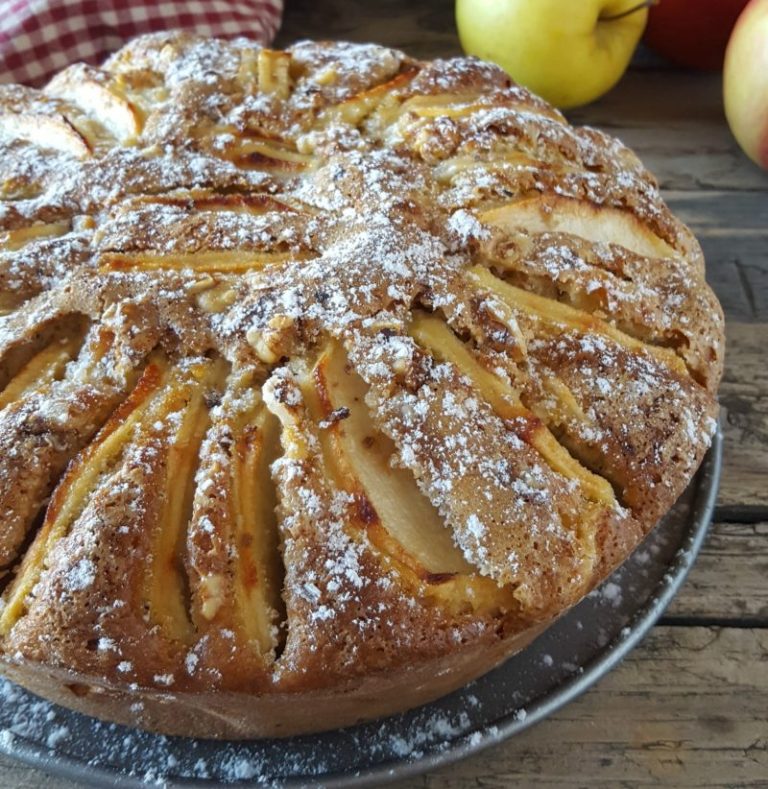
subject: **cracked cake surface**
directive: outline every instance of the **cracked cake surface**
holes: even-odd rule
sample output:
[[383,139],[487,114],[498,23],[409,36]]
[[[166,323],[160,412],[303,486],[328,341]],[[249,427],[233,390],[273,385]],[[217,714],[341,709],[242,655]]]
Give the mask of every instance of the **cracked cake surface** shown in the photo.
[[4,588],[0,612],[0,670],[51,700],[101,717],[170,733],[235,737],[288,734],[343,725],[425,702],[479,675],[522,646],[605,578],[670,508],[700,464],[715,429],[723,352],[723,311],[706,283],[700,246],[663,203],[653,177],[625,145],[595,129],[571,127],[560,113],[489,65],[469,58],[424,62],[376,45],[300,42],[283,51],[171,33],[137,38],[98,68],[72,65],[41,90],[0,85],[0,558]]

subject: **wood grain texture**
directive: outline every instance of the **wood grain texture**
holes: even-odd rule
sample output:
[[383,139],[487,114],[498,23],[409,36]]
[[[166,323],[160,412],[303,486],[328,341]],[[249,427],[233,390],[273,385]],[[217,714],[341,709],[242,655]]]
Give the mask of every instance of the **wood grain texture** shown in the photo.
[[76,785],[70,781],[45,774],[38,770],[0,755],[0,786],[4,789],[40,789],[75,789]]
[[[768,522],[747,523],[719,522],[712,523],[707,540],[686,581],[666,612],[663,621],[670,624],[701,623],[708,621],[755,627],[768,628]],[[768,684],[768,666],[766,668],[766,684]]]
[[743,155],[724,121],[722,103],[721,74],[677,71],[632,69],[628,72],[617,87],[596,103],[569,113],[570,121],[597,126],[616,135],[634,149],[666,190],[749,190],[766,191],[765,174]]
[[768,510],[768,323],[749,324],[726,322],[726,369],[720,392],[722,410],[721,419],[724,435],[724,465],[718,501],[719,517],[764,519]]
[[657,627],[621,666],[601,680],[591,691],[544,722],[500,746],[477,755],[463,762],[396,785],[401,789],[465,789],[469,787],[584,787],[588,789],[655,786],[684,787],[765,787],[768,774],[768,684],[765,671],[768,660],[768,631],[756,629],[689,627]]
[[768,191],[734,192],[709,190],[696,192],[675,191],[664,191],[664,196],[674,213],[694,231],[704,251],[709,281],[721,301],[728,320],[735,321],[768,322]]
[[433,58],[461,54],[461,47],[456,33],[453,15],[454,0],[420,0],[416,2],[401,0],[288,0],[283,22],[275,43],[279,47],[303,38],[322,39],[339,39],[361,42],[373,42],[401,49],[419,58]]
[[[736,145],[723,119],[720,76],[667,70],[643,53],[615,90],[598,102],[569,114],[572,121],[598,126],[626,141],[655,173],[673,210],[696,231],[706,255],[708,277],[723,305],[727,320],[726,372],[721,391],[725,468],[718,502],[718,519],[688,579],[662,621],[620,666],[585,695],[526,733],[459,764],[399,784],[402,789],[532,786],[541,787],[768,787],[768,424],[768,176],[749,162]],[[461,53],[453,24],[453,0],[289,0],[278,46],[305,37],[376,41],[427,58]],[[75,785],[0,757],[0,787],[72,789]]]

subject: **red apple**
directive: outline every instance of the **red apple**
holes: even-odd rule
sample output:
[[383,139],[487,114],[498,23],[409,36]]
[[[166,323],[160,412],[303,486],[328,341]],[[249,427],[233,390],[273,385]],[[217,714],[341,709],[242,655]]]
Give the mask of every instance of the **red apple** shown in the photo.
[[722,69],[724,56],[730,34],[741,12],[750,0],[660,0],[650,10],[643,40],[648,47],[678,65],[703,69]]
[[752,0],[739,18],[728,44],[724,65],[723,82],[725,113],[732,132],[747,155],[763,168],[768,169],[768,0]]

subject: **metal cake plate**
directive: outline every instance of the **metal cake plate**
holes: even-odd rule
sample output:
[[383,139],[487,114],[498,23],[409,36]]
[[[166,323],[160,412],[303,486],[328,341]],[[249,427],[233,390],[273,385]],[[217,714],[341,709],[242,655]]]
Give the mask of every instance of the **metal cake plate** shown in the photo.
[[533,725],[579,695],[626,656],[661,615],[684,580],[704,540],[713,510],[721,466],[722,436],[719,430],[701,468],[680,500],[626,563],[593,593],[552,626],[528,648],[477,681],[433,703],[396,716],[329,733],[278,740],[227,742],[164,737],[100,722],[43,701],[5,680],[0,681],[0,752],[83,785],[114,787],[167,786],[172,787],[220,784],[295,786],[317,784],[325,786],[367,786],[427,771],[493,745]]

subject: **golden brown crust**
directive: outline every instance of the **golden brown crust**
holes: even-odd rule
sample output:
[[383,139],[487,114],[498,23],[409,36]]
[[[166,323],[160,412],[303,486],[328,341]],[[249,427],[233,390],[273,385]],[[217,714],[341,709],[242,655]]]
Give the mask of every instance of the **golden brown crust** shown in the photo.
[[96,715],[171,733],[235,737],[288,734],[355,722],[426,701],[491,668],[584,596],[625,558],[683,490],[703,457],[715,426],[723,350],[722,312],[706,283],[699,244],[662,202],[655,182],[630,150],[597,130],[576,127],[494,67],[468,58],[422,63],[377,45],[302,42],[283,52],[178,34],[137,38],[99,69],[71,66],[42,90],[0,86],[0,409],[0,560],[7,573],[0,619],[0,663],[8,675],[49,698]]
[[64,706],[101,719],[180,736],[231,739],[285,736],[339,728],[391,714],[426,703],[453,691],[485,673],[525,647],[547,627],[543,624],[505,639],[476,643],[470,648],[392,671],[347,679],[331,688],[290,691],[258,695],[251,692],[207,691],[181,693],[144,687],[129,689],[112,687],[89,676],[36,664],[19,665],[3,661],[3,674],[34,692]]

